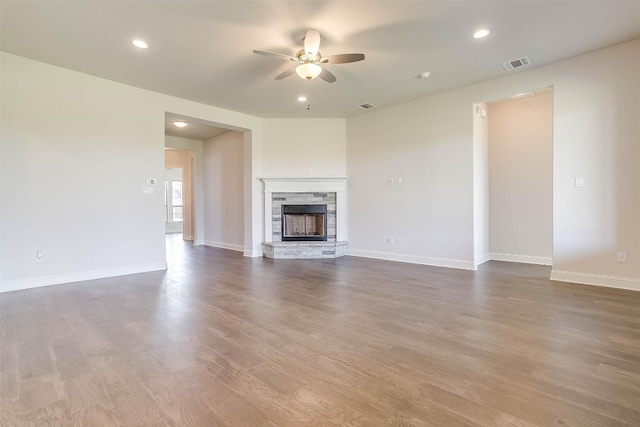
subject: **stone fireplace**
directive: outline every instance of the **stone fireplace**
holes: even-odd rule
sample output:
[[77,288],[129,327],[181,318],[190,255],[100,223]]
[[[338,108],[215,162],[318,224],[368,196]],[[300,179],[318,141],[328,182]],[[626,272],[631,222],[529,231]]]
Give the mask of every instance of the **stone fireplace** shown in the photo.
[[263,252],[265,257],[294,259],[303,258],[335,258],[346,254],[346,180],[342,178],[300,178],[296,179],[276,178],[263,178],[265,186],[265,241],[263,245]]

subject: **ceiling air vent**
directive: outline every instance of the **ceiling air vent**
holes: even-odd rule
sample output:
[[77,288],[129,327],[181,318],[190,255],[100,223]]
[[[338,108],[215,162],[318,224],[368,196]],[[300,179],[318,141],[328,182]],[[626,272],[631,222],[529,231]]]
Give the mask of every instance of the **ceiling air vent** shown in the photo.
[[530,65],[531,61],[530,60],[527,56],[524,57],[512,60],[502,63],[503,68],[507,71],[509,71],[520,68]]
[[365,110],[370,109],[375,107],[375,106],[369,103],[363,103],[358,106],[358,108]]

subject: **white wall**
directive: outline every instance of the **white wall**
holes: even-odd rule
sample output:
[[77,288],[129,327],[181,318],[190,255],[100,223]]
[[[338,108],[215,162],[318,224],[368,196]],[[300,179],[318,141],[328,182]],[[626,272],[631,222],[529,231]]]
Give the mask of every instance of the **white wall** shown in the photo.
[[492,259],[511,260],[550,264],[553,253],[552,162],[553,138],[553,92],[546,92],[531,98],[497,103],[489,105],[490,189],[490,249]]
[[[542,67],[508,74],[504,77],[348,119],[345,139],[344,119],[262,119],[123,85],[1,52],[1,204],[0,289],[7,290],[165,268],[161,192],[150,196],[141,194],[146,178],[163,176],[164,112],[193,117],[244,131],[245,197],[245,255],[260,255],[262,239],[262,185],[257,176],[342,176],[347,168],[343,155],[346,148],[349,180],[349,244],[354,254],[467,268],[474,267],[473,134],[471,104],[501,98],[530,89],[554,86],[554,279],[640,288],[640,178],[638,174],[640,124],[640,40],[635,41]],[[616,263],[617,251],[628,252],[628,263]],[[36,250],[44,251],[45,263],[34,263]],[[585,188],[575,188],[575,177],[584,177]],[[394,236],[394,245],[386,245],[387,236]]]
[[[246,245],[252,255],[260,250],[262,239],[262,193],[259,181],[261,162],[253,157],[259,156],[262,140],[262,119],[132,87],[1,52],[1,137],[2,163],[0,168],[2,207],[0,218],[2,241],[0,290],[9,290],[165,268],[163,196],[157,187],[154,195],[141,194],[147,178],[161,179],[164,168],[164,113],[169,112],[250,130],[249,165],[249,206],[245,205],[249,228]],[[45,263],[34,263],[37,250],[43,250]]]
[[243,240],[244,232],[242,212],[244,204],[243,195],[244,180],[243,175],[244,137],[241,132],[231,131],[204,142],[204,184],[205,200],[204,209],[205,245],[220,247],[235,250],[244,250]]
[[[349,206],[348,216],[349,238],[349,253],[355,255],[464,268],[473,268],[473,194],[472,99],[459,97],[454,93],[447,93],[381,110],[371,112],[349,119],[347,128],[348,142],[347,146]],[[392,237],[393,244],[387,244],[387,237]],[[402,184],[396,184],[398,178],[402,178]],[[390,177],[394,184],[389,186]]]
[[474,268],[490,259],[490,225],[489,158],[489,111],[487,103],[473,104],[473,170],[474,176],[473,180],[474,190]]
[[344,177],[346,173],[346,119],[264,119],[263,126],[264,131],[262,160],[264,177]]
[[[553,277],[557,279],[640,289],[640,178],[638,174],[640,98],[640,39],[528,71],[514,72],[501,78],[396,106],[366,113],[348,120],[349,244],[352,254],[385,257],[416,262],[472,268],[474,252],[473,237],[473,137],[471,105],[478,102],[500,99],[531,89],[554,86],[554,201],[554,230]],[[390,234],[402,236],[402,245],[386,245],[384,237]],[[403,176],[403,185],[387,186],[387,177]],[[628,262],[623,264],[616,262],[616,251],[628,251]],[[585,188],[575,188],[575,177],[585,178]]]

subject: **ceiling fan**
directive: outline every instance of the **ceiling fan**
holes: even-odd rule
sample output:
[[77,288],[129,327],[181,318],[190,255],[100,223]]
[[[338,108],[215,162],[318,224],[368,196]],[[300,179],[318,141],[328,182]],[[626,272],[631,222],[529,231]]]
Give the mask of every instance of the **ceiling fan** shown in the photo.
[[293,56],[273,52],[258,50],[253,50],[253,53],[266,56],[272,57],[297,63],[298,65],[291,69],[287,70],[274,78],[278,81],[296,73],[305,80],[311,80],[319,77],[330,84],[336,81],[335,75],[322,67],[321,64],[337,64],[355,62],[360,61],[365,59],[365,55],[360,53],[340,54],[323,57],[319,51],[320,39],[320,35],[318,31],[314,30],[308,30],[304,38],[303,43],[304,47]]

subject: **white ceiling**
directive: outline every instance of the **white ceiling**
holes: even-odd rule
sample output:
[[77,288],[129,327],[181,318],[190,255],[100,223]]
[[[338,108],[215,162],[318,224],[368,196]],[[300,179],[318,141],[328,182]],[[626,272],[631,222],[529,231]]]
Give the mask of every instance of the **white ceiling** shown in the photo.
[[[143,88],[262,117],[348,117],[362,112],[356,105],[370,103],[380,108],[469,84],[505,75],[501,62],[527,55],[534,67],[640,37],[640,1],[274,1],[36,1],[1,1],[1,50],[55,65]],[[318,29],[322,35],[321,52],[325,55],[360,52],[367,56],[364,62],[326,66],[339,80],[330,85],[319,79],[307,82],[294,75],[278,82],[273,78],[292,65],[288,62],[253,54],[253,48],[292,55],[300,48],[299,43],[308,28]],[[470,35],[483,25],[491,29],[490,37],[476,41]],[[151,47],[143,51],[130,45],[133,38],[145,39]],[[309,98],[310,109],[295,99],[302,93]],[[416,77],[422,71],[431,71],[431,78],[424,80]]]

